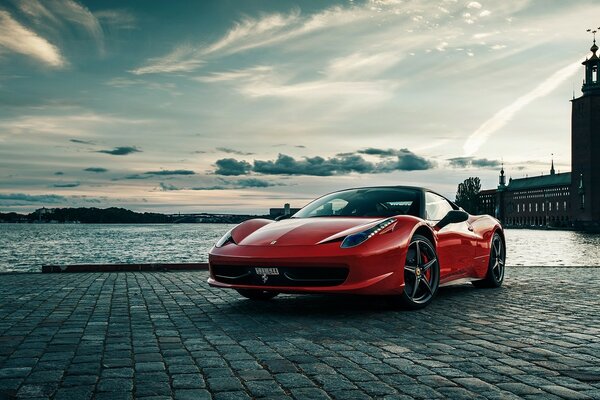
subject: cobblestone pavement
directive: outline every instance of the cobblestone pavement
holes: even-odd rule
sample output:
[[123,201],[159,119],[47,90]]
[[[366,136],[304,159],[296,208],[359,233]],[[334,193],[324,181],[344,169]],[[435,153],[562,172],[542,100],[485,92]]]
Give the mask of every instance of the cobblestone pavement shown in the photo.
[[107,399],[208,399],[281,398],[314,399],[408,398],[497,399],[504,398],[583,399],[600,397],[600,268],[537,268],[509,267],[505,286],[499,289],[476,289],[468,284],[444,289],[427,309],[415,312],[392,310],[381,298],[282,295],[270,302],[255,302],[243,299],[235,292],[207,287],[205,271],[157,273],[0,274],[0,398]]

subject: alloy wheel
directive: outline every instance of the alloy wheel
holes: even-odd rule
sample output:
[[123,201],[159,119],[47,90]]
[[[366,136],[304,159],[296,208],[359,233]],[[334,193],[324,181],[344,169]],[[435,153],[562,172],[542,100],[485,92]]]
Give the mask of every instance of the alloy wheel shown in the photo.
[[410,244],[408,248],[406,261],[404,269],[405,287],[405,295],[413,302],[419,304],[428,302],[434,295],[438,285],[439,279],[439,272],[437,256],[434,249],[428,242],[418,239],[414,239]]

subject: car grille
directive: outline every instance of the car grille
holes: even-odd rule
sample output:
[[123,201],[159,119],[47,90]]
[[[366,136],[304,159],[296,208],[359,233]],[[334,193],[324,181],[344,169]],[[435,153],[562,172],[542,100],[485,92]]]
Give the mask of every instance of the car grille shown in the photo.
[[216,281],[224,283],[263,286],[283,286],[290,287],[301,286],[305,287],[334,286],[342,284],[346,279],[349,272],[347,267],[277,267],[279,275],[260,275],[256,273],[254,266],[224,265],[211,265],[211,270]]

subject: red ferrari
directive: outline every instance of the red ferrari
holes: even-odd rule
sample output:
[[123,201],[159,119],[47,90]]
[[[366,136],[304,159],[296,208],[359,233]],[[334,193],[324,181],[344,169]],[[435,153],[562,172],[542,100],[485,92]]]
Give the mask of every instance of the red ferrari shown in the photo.
[[310,203],[292,216],[281,217],[277,220],[255,219],[241,223],[225,234],[209,252],[210,285],[223,288],[233,288],[246,298],[267,300],[281,293],[346,293],[370,295],[392,295],[399,305],[414,309],[423,307],[430,303],[441,285],[471,281],[476,287],[499,287],[503,282],[506,250],[503,229],[499,221],[488,215],[470,215],[439,194],[423,188],[398,186],[394,187],[370,187],[345,190],[328,194]]

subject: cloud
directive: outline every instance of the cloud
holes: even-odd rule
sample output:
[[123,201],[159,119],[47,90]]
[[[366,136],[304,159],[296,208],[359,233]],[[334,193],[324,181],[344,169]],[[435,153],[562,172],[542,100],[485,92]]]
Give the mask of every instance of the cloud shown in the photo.
[[500,110],[492,117],[479,126],[477,130],[470,135],[464,144],[463,149],[466,156],[470,156],[479,150],[494,133],[502,128],[521,110],[538,98],[546,96],[554,90],[561,84],[580,70],[580,66],[583,59],[562,68],[543,81],[530,91],[515,100],[514,102]]
[[248,162],[244,161],[239,161],[235,159],[230,158],[223,159],[217,160],[215,164],[217,168],[214,173],[218,175],[233,176],[241,175],[245,175],[251,170],[252,166]]
[[91,13],[89,9],[72,0],[62,0],[55,3],[54,12],[70,22],[82,26],[96,41],[102,53],[104,50],[104,36],[102,28],[97,18]]
[[410,171],[431,169],[435,167],[434,163],[422,157],[417,155],[405,148],[399,149],[400,150],[392,149],[367,148],[359,151],[357,153],[368,155],[373,155],[385,158],[396,157],[396,160],[386,160],[377,165],[377,172],[390,172],[396,170]]
[[389,172],[397,170],[406,171],[414,171],[431,169],[435,167],[434,163],[424,158],[413,153],[407,149],[400,149],[397,153],[397,159],[392,161],[385,161],[378,165],[378,172]]
[[104,52],[104,34],[101,26],[97,18],[88,8],[73,0],[48,0],[41,2],[37,0],[18,1],[17,5],[22,14],[29,18],[31,22],[43,30],[48,30],[63,34],[72,34],[74,29],[83,29],[95,40],[101,52]]
[[162,57],[155,58],[148,60],[145,66],[128,71],[136,75],[163,73],[181,73],[193,71],[205,63],[203,60],[197,58],[199,51],[190,45],[180,45],[170,53]]
[[492,160],[485,158],[463,157],[455,157],[447,160],[450,166],[454,168],[466,168],[470,167],[485,168],[490,168],[497,167],[502,163],[497,160]]
[[104,9],[106,10],[95,11],[94,14],[95,16],[102,24],[119,29],[136,29],[136,17],[132,14],[126,10],[114,9]]
[[276,186],[280,186],[273,183],[263,179],[253,178],[247,178],[245,179],[241,179],[234,181],[234,183],[237,187],[242,188],[249,188],[247,187],[256,188],[262,188]]
[[22,193],[0,193],[0,201],[12,201],[34,203],[60,203],[66,201],[66,198],[63,196],[53,194],[37,195],[30,195]]
[[30,57],[52,68],[62,68],[66,66],[67,62],[57,47],[13,19],[11,15],[6,11],[0,10],[0,48],[4,48],[10,51]]
[[128,180],[138,180],[147,179],[151,177],[151,175],[144,175],[136,174],[132,174],[121,178],[115,178],[112,180],[119,180],[123,179]]
[[[287,14],[277,13],[266,14],[256,18],[247,17],[235,23],[233,27],[223,36],[211,44],[195,46],[190,44],[180,45],[165,56],[153,58],[147,61],[145,65],[131,71],[135,74],[157,73],[190,72],[205,64],[207,58],[234,54],[251,49],[262,47],[279,43],[318,31],[369,19],[375,12],[368,7],[363,8],[355,7],[346,8],[340,7],[333,7],[308,16],[302,16],[299,9],[295,9]],[[218,79],[219,75],[214,76]]]
[[70,139],[69,141],[73,143],[79,144],[94,145],[95,143],[91,141],[82,140],[78,139]]
[[282,184],[273,183],[263,179],[253,178],[247,178],[232,180],[226,180],[220,177],[219,184],[206,186],[186,187],[178,187],[174,185],[162,182],[158,185],[161,191],[178,191],[183,190],[202,191],[225,190],[230,190],[252,188],[265,188],[275,186],[282,186]]
[[96,151],[99,153],[103,153],[113,155],[120,155],[118,156],[126,155],[137,152],[142,152],[137,147],[133,146],[124,146],[122,147],[115,147],[114,149],[102,150]]
[[215,164],[219,167],[214,173],[218,175],[246,175],[252,172],[265,175],[287,175],[324,176],[343,175],[352,173],[365,174],[372,174],[387,173],[400,170],[404,171],[427,170],[435,167],[434,163],[406,149],[395,150],[391,149],[384,150],[371,148],[359,151],[359,153],[382,156],[387,158],[379,163],[373,163],[366,160],[359,154],[351,153],[339,153],[334,157],[326,158],[318,156],[299,159],[283,154],[279,154],[276,160],[254,160],[253,165],[245,161],[239,161],[231,158],[219,160]]
[[367,149],[359,150],[358,153],[362,154],[371,155],[375,155],[387,157],[388,156],[394,156],[398,154],[398,151],[393,149],[385,149],[369,148],[365,148]]
[[226,153],[240,155],[252,155],[255,153],[248,152],[244,152],[229,148],[223,147],[217,147],[216,150]]
[[254,160],[253,172],[271,175],[298,175],[327,176],[345,174],[352,172],[363,173],[368,173],[373,171],[375,167],[372,163],[365,161],[362,157],[355,155],[336,157],[326,159],[322,157],[307,157],[302,160],[297,160],[290,156],[282,154],[279,154],[278,158],[273,161],[268,161]]
[[150,175],[168,176],[175,175],[195,175],[195,172],[191,170],[161,170],[157,171],[148,171],[143,174]]
[[100,167],[91,167],[84,169],[84,171],[98,173],[103,173],[108,171],[108,169]]
[[180,190],[182,189],[171,184],[160,182],[159,185],[160,190],[165,191],[173,191]]
[[256,66],[251,68],[233,70],[221,72],[213,72],[208,75],[195,77],[193,79],[200,82],[206,82],[210,83],[235,81],[242,80],[254,80],[263,78],[273,72],[273,68],[269,66]]
[[57,183],[53,185],[52,186],[56,188],[71,188],[78,187],[80,186],[80,182],[73,182],[71,183]]

